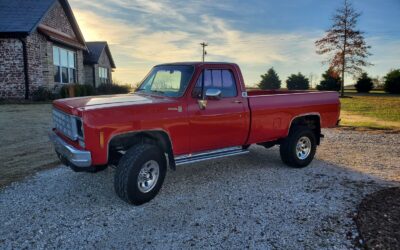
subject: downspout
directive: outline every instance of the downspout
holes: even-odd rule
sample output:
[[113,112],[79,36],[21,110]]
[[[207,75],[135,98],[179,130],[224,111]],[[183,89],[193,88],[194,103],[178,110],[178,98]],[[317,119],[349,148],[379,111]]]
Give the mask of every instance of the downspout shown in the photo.
[[27,49],[26,42],[26,37],[18,39],[21,41],[23,48],[23,58],[24,66],[25,90],[25,99],[28,100],[29,98],[29,78],[28,61]]
[[93,85],[95,89],[96,87],[96,75],[95,70],[95,66],[93,63]]

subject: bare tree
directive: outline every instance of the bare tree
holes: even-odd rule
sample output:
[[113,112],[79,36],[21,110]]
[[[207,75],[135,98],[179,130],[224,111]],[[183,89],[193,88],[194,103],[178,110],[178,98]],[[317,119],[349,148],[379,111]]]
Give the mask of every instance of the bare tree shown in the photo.
[[356,11],[348,0],[344,0],[343,6],[337,10],[332,19],[333,23],[332,27],[327,31],[325,37],[315,42],[318,54],[325,54],[329,55],[329,59],[325,62],[329,63],[330,67],[338,72],[341,72],[342,77],[341,88],[341,96],[344,96],[344,76],[346,72],[354,76],[355,74],[363,72],[361,67],[372,65],[365,60],[371,54],[367,51],[371,48],[366,43],[364,37],[364,33],[356,29],[357,21],[361,14]]

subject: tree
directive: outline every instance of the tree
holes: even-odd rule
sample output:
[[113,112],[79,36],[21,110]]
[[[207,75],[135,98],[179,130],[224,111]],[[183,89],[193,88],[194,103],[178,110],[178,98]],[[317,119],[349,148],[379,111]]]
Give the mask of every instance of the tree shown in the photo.
[[384,88],[385,92],[386,92],[394,94],[400,94],[400,69],[396,69],[398,70],[392,70],[386,75],[384,79],[385,79]]
[[325,37],[315,42],[318,54],[326,54],[330,57],[326,62],[336,71],[341,72],[341,96],[344,96],[344,82],[345,72],[354,75],[362,72],[361,67],[372,65],[365,60],[371,54],[367,51],[371,48],[366,43],[364,37],[364,33],[356,29],[357,21],[361,14],[357,12],[347,0],[344,0],[343,6],[337,10],[333,17],[333,24],[329,30],[327,30]]
[[304,90],[309,89],[310,86],[309,81],[306,77],[299,72],[297,75],[295,74],[290,75],[286,81],[287,87],[290,90]]
[[371,90],[373,89],[373,82],[371,78],[369,77],[367,73],[362,73],[361,77],[358,79],[356,85],[355,83],[355,87],[357,91],[357,92],[362,93],[367,93]]
[[323,74],[322,75],[322,79],[319,85],[316,86],[317,90],[326,90],[339,91],[341,88],[341,79],[338,73],[336,72],[331,68],[330,68]]
[[272,68],[270,68],[265,75],[261,75],[261,81],[258,85],[259,88],[262,89],[279,89],[281,86],[281,80],[280,80],[278,75],[274,69]]

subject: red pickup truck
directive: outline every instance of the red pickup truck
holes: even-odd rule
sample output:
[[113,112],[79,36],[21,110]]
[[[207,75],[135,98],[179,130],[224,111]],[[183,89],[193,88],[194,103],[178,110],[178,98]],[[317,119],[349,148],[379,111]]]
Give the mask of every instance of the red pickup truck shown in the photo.
[[133,94],[60,99],[53,102],[54,129],[49,135],[55,146],[56,153],[63,163],[76,171],[94,172],[105,169],[109,165],[116,166],[114,184],[115,190],[119,197],[128,202],[138,205],[149,201],[156,196],[162,185],[168,165],[172,170],[179,165],[223,157],[249,153],[248,148],[252,143],[268,147],[279,145],[282,162],[292,167],[305,167],[312,161],[321,137],[321,128],[337,126],[340,110],[340,104],[337,92],[291,91],[281,90],[267,91],[261,90],[247,91],[239,67],[232,63],[212,63],[187,62],[157,65],[153,68]]

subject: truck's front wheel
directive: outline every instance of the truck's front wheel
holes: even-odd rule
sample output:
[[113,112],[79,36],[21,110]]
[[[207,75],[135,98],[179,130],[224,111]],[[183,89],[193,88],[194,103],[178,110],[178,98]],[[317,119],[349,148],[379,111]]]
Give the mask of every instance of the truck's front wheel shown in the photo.
[[159,191],[165,178],[166,170],[166,160],[164,155],[161,150],[157,146],[149,144],[138,144],[129,149],[121,159],[116,170],[114,181],[114,187],[118,196],[125,201],[136,205],[140,205],[149,201],[155,197]]
[[292,128],[287,138],[283,140],[280,146],[280,155],[282,160],[286,165],[299,168],[307,166],[313,160],[316,150],[316,137],[314,131],[307,127],[299,127]]

